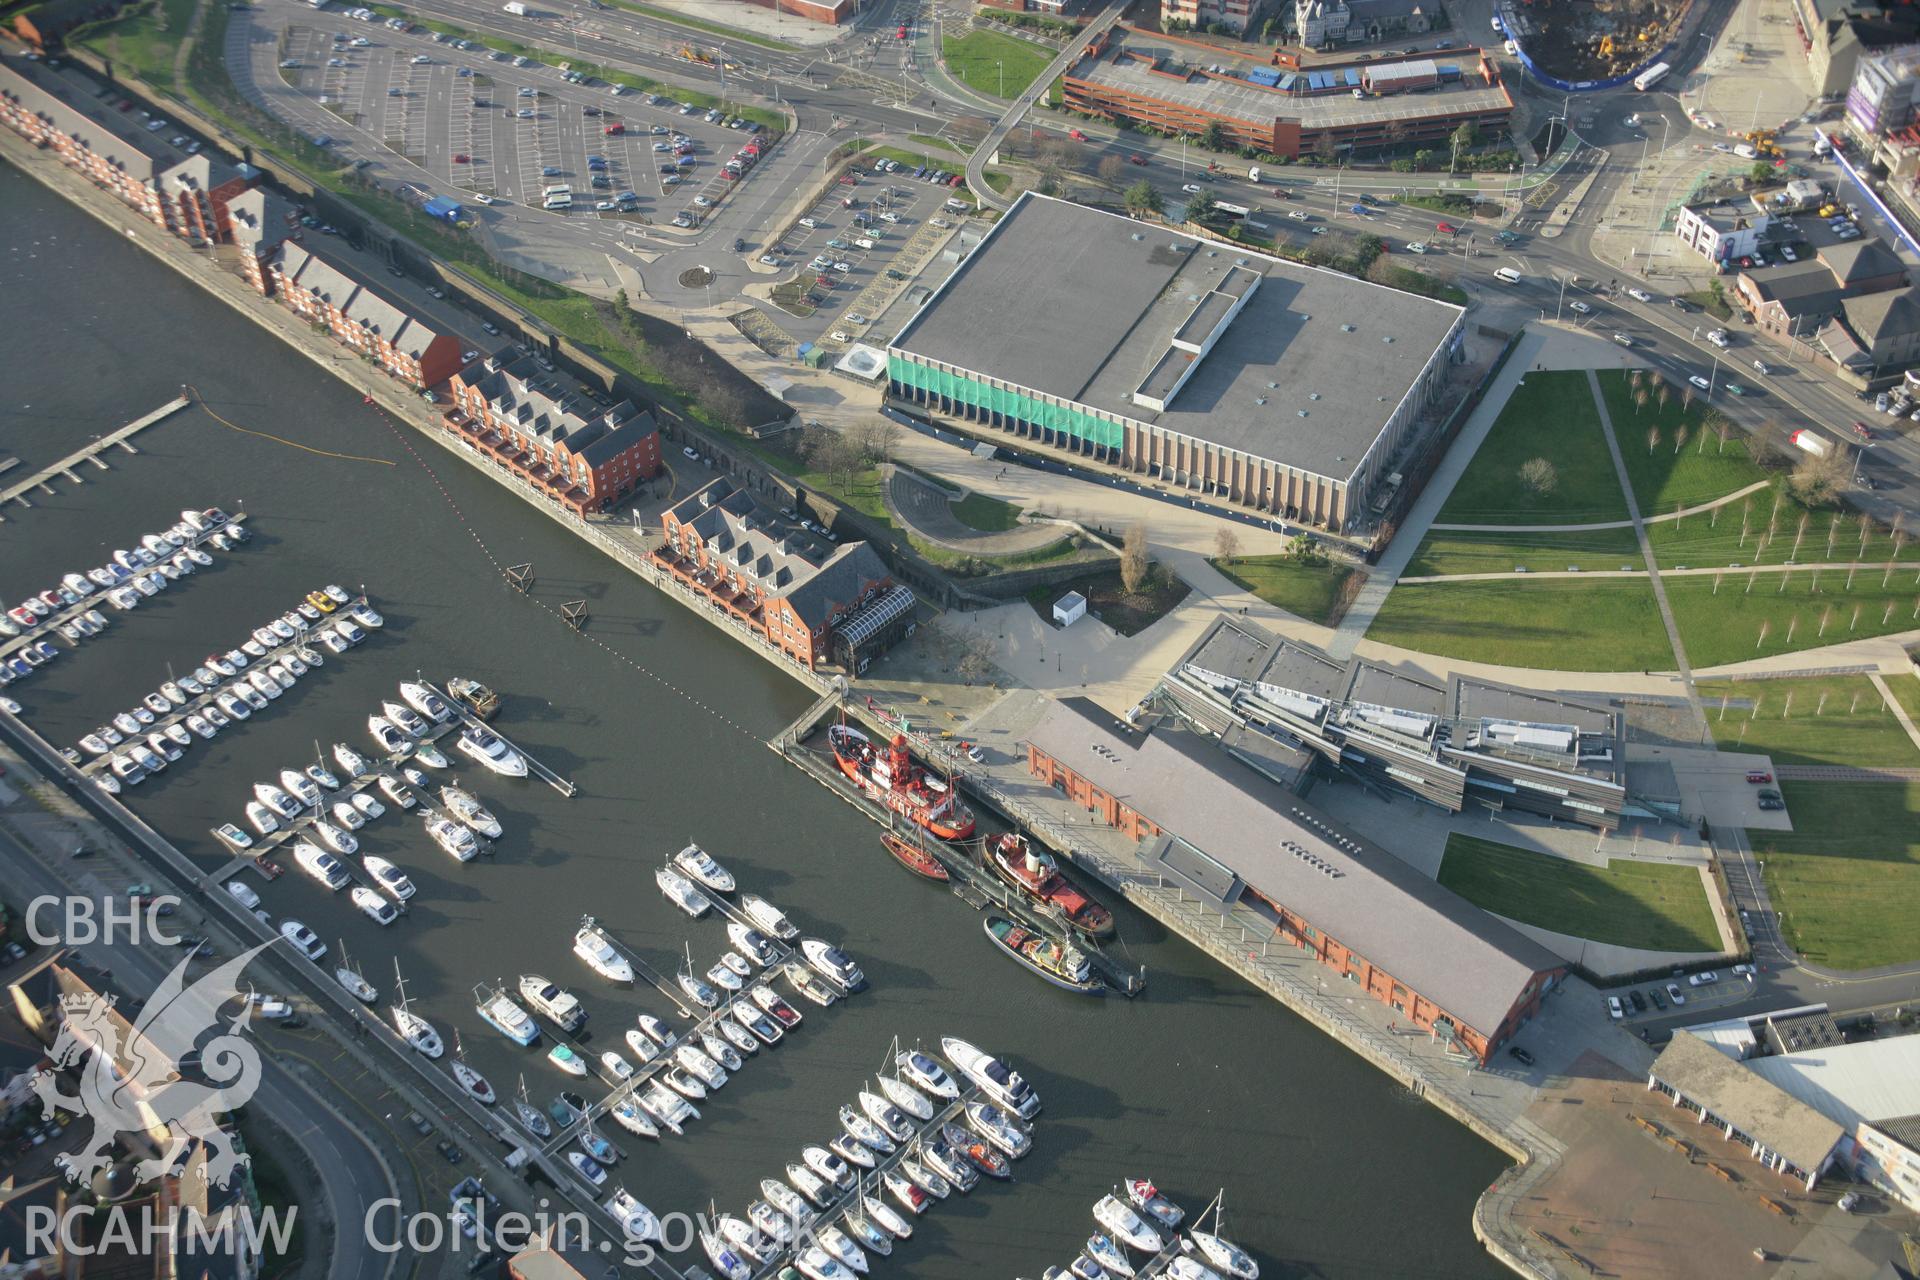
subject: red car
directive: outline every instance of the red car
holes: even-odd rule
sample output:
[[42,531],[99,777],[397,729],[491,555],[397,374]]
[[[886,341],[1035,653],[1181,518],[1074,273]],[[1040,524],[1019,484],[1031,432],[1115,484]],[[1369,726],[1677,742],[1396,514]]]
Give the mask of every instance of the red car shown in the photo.
[[1864,441],[1872,441],[1874,438],[1870,429],[1864,422],[1856,421],[1852,424],[1855,434]]
[[1074,140],[1084,142],[1088,140],[1086,135],[1080,129],[1075,128],[1069,130],[1069,136]]
[[455,153],[452,158],[454,163],[459,164],[465,164],[470,163],[470,156],[466,153]]
[[1144,156],[1137,153],[1133,153],[1128,156],[1129,163],[1142,166],[1146,166],[1148,162]]
[[615,123],[606,126],[603,132],[607,136],[615,136],[625,134],[625,127],[623,123]]
[[1442,221],[1436,224],[1436,231],[1443,234],[1452,235],[1457,234],[1457,228],[1448,222]]
[[1750,770],[1745,773],[1746,782],[1753,784],[1766,784],[1774,781],[1769,771],[1761,770]]

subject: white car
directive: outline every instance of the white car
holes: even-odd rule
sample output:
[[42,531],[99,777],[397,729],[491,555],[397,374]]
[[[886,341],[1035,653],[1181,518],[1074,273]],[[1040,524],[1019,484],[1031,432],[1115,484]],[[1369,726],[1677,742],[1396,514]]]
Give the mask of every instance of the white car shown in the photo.
[[1632,287],[1627,290],[1628,295],[1637,301],[1644,303],[1651,303],[1653,300],[1651,295],[1647,292],[1636,287]]
[[837,261],[832,264],[832,269],[837,272],[846,273],[851,272],[853,268],[850,263]]
[[1771,366],[1761,359],[1756,359],[1752,362],[1752,366],[1756,372],[1764,376],[1771,375],[1772,371]]
[[712,199],[704,195],[699,195],[694,198],[693,203],[696,207],[705,208],[710,208],[714,203]]
[[798,219],[798,225],[811,229],[820,226],[819,220],[811,216],[806,216]]
[[846,330],[840,329],[836,329],[829,334],[829,338],[834,341],[841,342],[852,342],[852,337]]
[[1619,997],[1610,995],[1606,999],[1606,1004],[1610,1018],[1614,1020],[1621,1020],[1624,1016],[1624,1011]]
[[1708,379],[1698,374],[1689,376],[1688,380],[1690,384],[1703,391],[1711,391],[1711,385]]
[[1310,215],[1301,210],[1291,210],[1287,215],[1290,220],[1304,222],[1310,220]]
[[699,456],[698,452],[690,446],[683,446],[683,455],[691,460],[698,460]]
[[1410,242],[1406,247],[1408,252],[1420,255],[1423,255],[1429,252],[1429,247],[1423,242]]
[[1714,345],[1722,349],[1729,348],[1732,344],[1728,334],[1725,330],[1717,329],[1710,331],[1707,335],[1708,340]]
[[1582,315],[1591,314],[1593,310],[1591,306],[1583,301],[1575,300],[1569,303],[1570,309],[1577,313]]
[[1191,195],[1200,195],[1203,191],[1203,187],[1198,184],[1190,184],[1183,184],[1181,189],[1183,193]]
[[410,59],[411,64],[416,65],[424,65],[431,64],[431,58],[426,55],[416,55]]
[[1718,981],[1718,974],[1712,970],[1690,975],[1688,980],[1690,986],[1702,986],[1711,984]]
[[611,211],[617,208],[616,202],[609,200],[601,200],[595,202],[594,208],[598,211]]

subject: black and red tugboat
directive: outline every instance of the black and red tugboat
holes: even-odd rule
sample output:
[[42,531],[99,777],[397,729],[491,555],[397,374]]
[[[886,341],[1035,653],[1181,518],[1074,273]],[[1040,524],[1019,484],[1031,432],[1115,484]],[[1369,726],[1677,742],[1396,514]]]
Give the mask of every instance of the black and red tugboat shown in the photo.
[[1104,906],[1089,897],[1064,876],[1051,854],[1033,848],[1026,837],[1017,833],[1004,833],[990,839],[986,846],[986,863],[1002,880],[1044,908],[1057,912],[1071,927],[1089,937],[1102,938],[1111,936],[1115,929],[1112,913]]

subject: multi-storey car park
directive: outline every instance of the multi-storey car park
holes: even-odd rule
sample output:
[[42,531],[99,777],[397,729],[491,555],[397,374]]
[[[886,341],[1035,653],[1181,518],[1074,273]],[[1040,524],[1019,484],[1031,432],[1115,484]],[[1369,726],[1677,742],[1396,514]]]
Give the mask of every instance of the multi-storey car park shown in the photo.
[[1092,43],[1087,54],[1063,77],[1063,102],[1067,110],[1125,121],[1172,133],[1196,134],[1217,123],[1234,146],[1288,159],[1317,154],[1332,157],[1348,150],[1444,140],[1467,121],[1488,132],[1504,128],[1514,107],[1494,63],[1475,47],[1441,48],[1393,58],[1325,62],[1301,67],[1278,66],[1274,60],[1239,56],[1225,48],[1119,26]]
[[1025,194],[917,312],[888,349],[890,389],[894,397],[1118,469],[1287,519],[1347,532],[1403,456],[1420,415],[1442,390],[1448,363],[1458,358],[1463,308],[1063,201]]

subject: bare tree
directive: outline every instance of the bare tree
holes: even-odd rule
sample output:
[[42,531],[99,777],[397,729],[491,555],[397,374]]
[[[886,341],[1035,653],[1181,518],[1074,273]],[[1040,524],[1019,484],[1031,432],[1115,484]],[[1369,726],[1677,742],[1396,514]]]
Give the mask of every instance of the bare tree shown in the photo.
[[1673,438],[1675,456],[1679,453],[1688,439],[1688,428],[1682,424],[1675,427]]
[[1535,496],[1546,497],[1554,492],[1558,483],[1557,471],[1551,462],[1543,457],[1535,457],[1523,463],[1519,470],[1519,477],[1524,487]]
[[1144,525],[1136,523],[1128,528],[1123,539],[1120,563],[1120,570],[1124,589],[1130,595],[1138,594],[1147,583],[1151,565],[1147,545],[1147,532]]
[[1102,157],[1097,166],[1097,173],[1100,179],[1109,186],[1118,188],[1129,170],[1126,162],[1120,155],[1110,154]]
[[968,685],[989,680],[995,669],[992,657],[992,646],[984,636],[969,634],[963,642],[963,651],[956,665],[956,672]]
[[1661,434],[1657,426],[1650,426],[1647,432],[1648,455],[1651,456],[1661,441]]
[[[1657,400],[1660,410],[1664,413],[1671,401],[1672,391],[1670,384],[1663,381],[1658,385]],[[1688,394],[1690,395],[1690,388]]]
[[1231,526],[1223,525],[1216,530],[1214,541],[1215,559],[1220,563],[1229,565],[1241,555],[1241,544],[1237,533]]
[[865,455],[859,443],[847,435],[826,427],[809,428],[800,445],[802,456],[814,470],[840,480],[843,493],[850,493],[854,476],[866,465]]
[[1809,507],[1823,506],[1835,500],[1844,489],[1848,477],[1845,465],[1835,456],[1819,457],[1809,455],[1800,461],[1787,481],[1787,488],[1797,500]]
[[903,430],[898,423],[884,416],[877,416],[863,422],[859,427],[857,438],[860,449],[869,462],[877,464],[891,461],[891,456]]
[[1650,392],[1642,385],[1634,391],[1633,398],[1637,417],[1644,410],[1650,399]]

